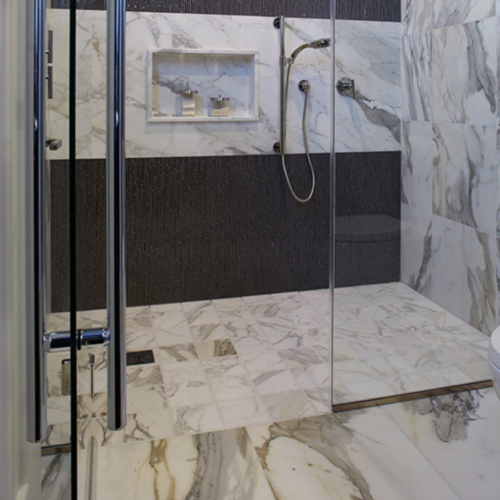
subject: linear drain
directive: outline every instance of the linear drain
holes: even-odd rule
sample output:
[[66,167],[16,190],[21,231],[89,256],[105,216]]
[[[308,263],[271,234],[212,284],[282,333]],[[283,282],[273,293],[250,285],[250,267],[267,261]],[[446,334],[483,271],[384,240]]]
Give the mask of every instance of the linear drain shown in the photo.
[[155,362],[153,350],[146,350],[144,351],[127,352],[127,366],[137,365],[150,364]]

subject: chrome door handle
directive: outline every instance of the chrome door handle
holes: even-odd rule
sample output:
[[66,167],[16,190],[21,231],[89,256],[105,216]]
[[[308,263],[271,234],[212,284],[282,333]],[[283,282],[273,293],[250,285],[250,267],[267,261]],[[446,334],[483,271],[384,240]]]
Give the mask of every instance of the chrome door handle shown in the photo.
[[107,127],[106,145],[107,155],[107,298],[109,341],[107,362],[108,376],[108,427],[112,430],[122,429],[126,424],[126,328],[125,317],[126,313],[125,242],[125,99],[125,28],[126,0],[108,0],[107,7]]
[[63,143],[62,139],[48,138],[46,138],[46,147],[48,147],[51,151],[55,151],[60,149],[62,147]]
[[28,178],[29,185],[28,189],[33,193],[31,210],[33,217],[26,246],[31,253],[27,261],[26,283],[27,297],[27,326],[26,330],[27,338],[26,352],[27,360],[27,440],[33,443],[39,443],[45,436],[45,425],[44,368],[42,344],[45,327],[46,290],[45,261],[45,224],[46,220],[44,195],[45,191],[45,72],[45,0],[34,0],[33,25],[34,33],[33,86],[34,93],[33,106],[33,169]]

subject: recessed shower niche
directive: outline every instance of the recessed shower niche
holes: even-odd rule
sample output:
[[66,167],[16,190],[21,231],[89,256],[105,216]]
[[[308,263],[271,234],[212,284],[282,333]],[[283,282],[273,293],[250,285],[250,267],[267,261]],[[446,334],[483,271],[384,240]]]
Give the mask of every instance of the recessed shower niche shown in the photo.
[[[148,122],[176,122],[259,121],[258,107],[258,65],[259,57],[258,52],[186,49],[154,49],[148,51]],[[221,111],[212,111],[219,103],[224,100],[224,107],[227,111],[228,116],[211,116]]]

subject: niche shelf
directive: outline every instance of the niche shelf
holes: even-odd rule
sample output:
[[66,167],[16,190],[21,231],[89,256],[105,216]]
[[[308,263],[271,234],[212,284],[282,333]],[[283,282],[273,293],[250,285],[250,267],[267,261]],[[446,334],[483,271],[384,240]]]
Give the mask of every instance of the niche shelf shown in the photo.
[[[200,49],[149,49],[148,54],[148,122],[153,123],[220,122],[251,122],[259,120],[259,88],[258,75],[259,53],[250,51],[206,50]],[[197,91],[197,116],[181,117],[181,92],[189,85],[192,91]],[[230,98],[233,115],[226,117],[210,117],[211,98],[219,95]]]

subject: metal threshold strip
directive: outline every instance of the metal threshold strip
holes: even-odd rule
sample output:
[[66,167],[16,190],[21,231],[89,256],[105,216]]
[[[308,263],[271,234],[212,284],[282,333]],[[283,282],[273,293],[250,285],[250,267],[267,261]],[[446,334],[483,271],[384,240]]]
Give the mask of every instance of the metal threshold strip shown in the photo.
[[451,394],[494,387],[491,380],[482,380],[484,381],[474,382],[467,384],[454,385],[441,388],[413,392],[391,396],[374,398],[352,402],[333,404],[332,409],[333,413],[351,411],[379,406],[406,402],[433,397],[443,396]]
[[[419,391],[391,396],[375,398],[352,402],[335,404],[331,407],[333,413],[345,412],[385,405],[406,402],[433,397],[442,396],[456,393],[489,388],[493,387],[492,380],[484,380],[477,382],[450,386],[436,389]],[[69,453],[71,449],[70,443],[58,445],[42,447],[42,456],[46,456],[63,453]]]

